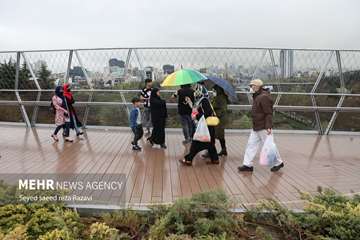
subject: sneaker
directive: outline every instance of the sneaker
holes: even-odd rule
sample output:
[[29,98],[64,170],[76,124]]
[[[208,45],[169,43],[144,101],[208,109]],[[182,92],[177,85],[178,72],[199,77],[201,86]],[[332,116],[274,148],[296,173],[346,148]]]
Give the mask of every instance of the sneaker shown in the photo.
[[65,140],[65,142],[73,142],[73,139],[69,138],[66,137]]
[[51,136],[55,142],[58,142],[59,141],[58,137],[54,134],[51,135]]
[[83,132],[79,132],[75,135],[79,136],[85,134]]
[[165,144],[161,144],[160,147],[164,149],[168,148],[167,147]]
[[191,141],[190,139],[186,139],[188,140],[183,140],[182,142],[184,145],[192,142]]
[[282,163],[276,166],[273,166],[271,169],[272,172],[276,172],[280,170],[280,169],[284,167],[284,163]]
[[253,172],[253,169],[255,168],[251,167],[253,166],[249,167],[245,165],[238,167],[238,171],[243,172]]
[[132,148],[132,150],[137,151],[141,151],[141,147],[140,147],[136,145],[135,144]]

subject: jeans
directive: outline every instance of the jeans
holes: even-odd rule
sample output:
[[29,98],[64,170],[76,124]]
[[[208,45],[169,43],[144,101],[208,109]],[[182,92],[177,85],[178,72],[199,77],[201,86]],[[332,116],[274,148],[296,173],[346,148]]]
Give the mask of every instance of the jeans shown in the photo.
[[180,115],[180,120],[182,127],[183,133],[185,140],[191,140],[194,134],[195,130],[195,125],[191,117],[191,115]]
[[143,128],[141,124],[139,125],[135,126],[137,127],[132,127],[132,130],[134,134],[134,136],[132,144],[136,146],[138,145],[138,140],[140,140],[143,136]]
[[[262,130],[256,131],[252,130],[250,135],[248,141],[245,152],[243,164],[249,167],[253,166],[253,161],[259,148],[263,146],[263,142],[264,143],[267,136],[267,132],[266,130]],[[276,160],[275,167],[283,162],[280,155],[278,149],[276,152]]]
[[145,106],[143,113],[143,117],[142,122],[144,127],[149,131],[152,126],[151,115],[151,109],[146,107]]
[[64,124],[57,126],[54,132],[54,135],[58,135],[57,134],[62,128],[64,129],[63,132],[63,136],[68,137],[69,135],[69,127],[70,123],[69,122],[65,122]]

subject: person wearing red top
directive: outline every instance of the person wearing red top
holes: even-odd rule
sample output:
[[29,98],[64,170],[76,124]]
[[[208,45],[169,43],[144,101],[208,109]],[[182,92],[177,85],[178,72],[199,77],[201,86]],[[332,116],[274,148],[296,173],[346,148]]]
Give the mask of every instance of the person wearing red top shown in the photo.
[[75,130],[76,131],[76,135],[79,136],[83,134],[83,133],[80,129],[82,126],[82,124],[78,118],[74,107],[73,105],[75,102],[73,95],[71,91],[71,86],[69,83],[65,83],[63,86],[63,93],[65,100],[66,107],[69,113],[70,121],[70,128]]

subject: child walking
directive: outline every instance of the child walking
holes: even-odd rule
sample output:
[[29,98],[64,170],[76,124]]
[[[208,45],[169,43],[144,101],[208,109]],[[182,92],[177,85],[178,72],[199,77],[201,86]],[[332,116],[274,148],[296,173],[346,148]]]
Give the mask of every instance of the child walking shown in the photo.
[[141,119],[141,114],[140,107],[141,101],[138,97],[134,97],[132,100],[133,108],[130,113],[130,126],[134,134],[134,138],[132,142],[133,147],[131,148],[135,151],[141,151],[141,147],[139,146],[138,145],[138,140],[142,138],[143,136],[143,129]]

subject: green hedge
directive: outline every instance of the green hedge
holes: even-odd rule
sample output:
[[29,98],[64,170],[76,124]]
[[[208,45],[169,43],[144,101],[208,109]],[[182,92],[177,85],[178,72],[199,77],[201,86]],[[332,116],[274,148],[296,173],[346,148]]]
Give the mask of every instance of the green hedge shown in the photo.
[[[303,198],[306,202],[304,212],[298,213],[282,207],[279,203],[270,200],[261,202],[254,208],[243,214],[233,213],[229,211],[231,203],[224,192],[218,191],[198,194],[189,199],[181,199],[168,206],[154,206],[148,211],[134,211],[130,209],[106,214],[100,217],[81,217],[74,211],[67,208],[61,203],[51,204],[17,204],[5,203],[4,199],[9,200],[11,196],[0,195],[0,224],[0,239],[7,240],[15,239],[20,240],[72,240],[79,239],[102,240],[120,239],[184,240],[225,240],[248,239],[339,239],[347,240],[359,239],[360,233],[360,196],[348,197],[342,196],[326,189],[313,196],[304,193]],[[16,194],[3,184],[0,188],[0,193]]]

